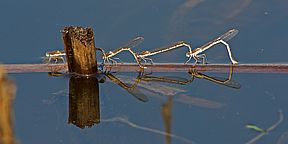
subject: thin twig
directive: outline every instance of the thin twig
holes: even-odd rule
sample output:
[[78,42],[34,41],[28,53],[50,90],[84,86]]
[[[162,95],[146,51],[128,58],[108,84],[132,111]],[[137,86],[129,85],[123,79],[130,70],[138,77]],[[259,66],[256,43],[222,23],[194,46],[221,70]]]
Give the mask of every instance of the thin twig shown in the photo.
[[6,68],[7,73],[18,73],[41,72],[54,72],[58,71],[63,72],[67,72],[68,70],[68,68],[66,64],[3,64],[5,70]]
[[166,136],[169,136],[182,141],[186,143],[190,143],[192,144],[197,142],[193,142],[193,141],[183,137],[179,136],[176,135],[171,133],[167,133],[167,132],[152,128],[142,126],[137,124],[130,121],[129,121],[127,117],[112,117],[114,118],[107,119],[103,119],[100,121],[105,122],[120,122],[126,124],[131,127],[134,128],[139,129],[141,130],[150,132]]
[[[230,67],[231,67],[231,64],[201,64],[194,66],[193,64],[173,63],[155,63],[153,64],[148,64],[144,66],[148,68],[146,68],[145,71],[161,72],[187,72],[190,68],[195,68],[200,71],[215,72],[228,72]],[[38,72],[54,72],[58,71],[63,72],[67,72],[67,65],[65,64],[4,64],[4,67],[8,73],[15,73]],[[233,72],[236,73],[288,73],[288,64],[240,64],[236,65],[233,65]],[[112,70],[110,71],[125,72],[133,72],[140,71],[138,64],[134,63],[119,63],[116,65],[106,65],[107,69]]]

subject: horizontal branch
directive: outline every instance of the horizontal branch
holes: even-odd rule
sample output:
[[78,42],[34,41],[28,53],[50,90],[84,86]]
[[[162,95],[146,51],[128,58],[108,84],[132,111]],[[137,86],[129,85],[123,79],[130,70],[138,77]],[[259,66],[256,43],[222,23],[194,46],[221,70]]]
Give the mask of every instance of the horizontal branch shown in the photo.
[[67,64],[3,64],[4,68],[5,70],[6,68],[7,73],[21,73],[38,72],[52,72],[54,71],[67,72],[68,70]]
[[[153,64],[148,64],[144,66],[148,67],[144,70],[146,71],[161,72],[187,72],[189,69],[194,68],[197,70],[203,71],[214,72],[228,72],[231,66],[230,64],[207,64],[203,65],[201,64],[194,66],[193,64],[173,63],[155,63]],[[38,72],[67,72],[68,70],[67,65],[65,64],[3,64],[5,70],[6,69],[7,73],[17,73]],[[240,73],[288,73],[288,64],[240,64],[236,65],[233,65],[233,72]],[[119,63],[116,65],[107,65],[106,68],[112,71],[123,72],[131,72],[140,71],[140,70],[139,66],[135,63]]]

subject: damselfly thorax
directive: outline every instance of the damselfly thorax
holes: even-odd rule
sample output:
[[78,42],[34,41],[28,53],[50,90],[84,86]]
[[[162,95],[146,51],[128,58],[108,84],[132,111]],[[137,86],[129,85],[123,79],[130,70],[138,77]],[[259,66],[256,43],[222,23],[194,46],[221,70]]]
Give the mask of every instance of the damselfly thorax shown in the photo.
[[54,51],[46,52],[45,54],[45,58],[44,56],[43,60],[45,63],[49,63],[53,62],[56,63],[61,62],[65,63],[64,55],[65,57],[66,53],[63,51],[56,50]]

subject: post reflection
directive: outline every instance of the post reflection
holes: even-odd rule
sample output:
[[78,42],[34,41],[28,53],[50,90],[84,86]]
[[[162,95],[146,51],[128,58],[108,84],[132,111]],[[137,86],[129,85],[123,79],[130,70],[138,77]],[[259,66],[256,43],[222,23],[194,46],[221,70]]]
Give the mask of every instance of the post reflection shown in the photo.
[[72,76],[71,76],[70,78],[69,85],[69,114],[68,123],[71,123],[75,125],[80,128],[91,127],[95,124],[101,123],[100,122],[100,116],[99,95],[99,88],[98,79],[95,77]]

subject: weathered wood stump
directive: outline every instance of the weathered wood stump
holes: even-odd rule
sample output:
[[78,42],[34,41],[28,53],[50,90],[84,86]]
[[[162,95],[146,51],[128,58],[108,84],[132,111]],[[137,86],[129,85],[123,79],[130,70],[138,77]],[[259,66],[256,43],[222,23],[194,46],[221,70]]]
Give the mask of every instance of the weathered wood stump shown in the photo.
[[99,92],[98,78],[91,76],[97,73],[98,69],[97,70],[96,52],[94,42],[94,37],[93,30],[90,28],[75,27],[69,26],[71,27],[65,27],[63,31],[63,39],[66,55],[68,67],[68,71],[73,74],[71,75],[69,83],[69,114],[68,123],[71,123],[81,128],[90,127],[96,123],[100,123]]
[[97,68],[96,51],[94,41],[94,34],[92,28],[88,28],[76,27],[69,26],[71,27],[65,27],[62,33],[63,34],[63,38],[64,46],[66,54],[67,61],[69,72],[74,72],[80,74],[93,74],[97,73]]

